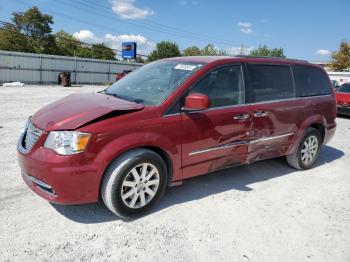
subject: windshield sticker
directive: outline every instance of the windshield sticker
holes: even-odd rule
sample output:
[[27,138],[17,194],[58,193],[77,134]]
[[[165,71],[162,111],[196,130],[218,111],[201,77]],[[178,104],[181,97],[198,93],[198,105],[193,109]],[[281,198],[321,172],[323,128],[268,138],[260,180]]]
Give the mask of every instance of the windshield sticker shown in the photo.
[[194,70],[197,66],[195,65],[179,64],[173,69],[184,70],[190,71]]

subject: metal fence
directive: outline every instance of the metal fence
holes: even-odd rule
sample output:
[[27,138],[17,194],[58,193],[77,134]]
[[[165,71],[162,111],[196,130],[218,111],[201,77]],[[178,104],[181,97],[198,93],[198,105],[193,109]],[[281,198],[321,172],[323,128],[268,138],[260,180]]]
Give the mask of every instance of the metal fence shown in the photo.
[[54,84],[58,82],[58,74],[61,72],[71,72],[71,80],[72,84],[100,84],[115,82],[115,74],[124,70],[135,70],[143,65],[139,63],[126,62],[109,60],[105,60],[60,56],[36,54],[4,51],[0,51],[0,83],[21,81],[26,84]]

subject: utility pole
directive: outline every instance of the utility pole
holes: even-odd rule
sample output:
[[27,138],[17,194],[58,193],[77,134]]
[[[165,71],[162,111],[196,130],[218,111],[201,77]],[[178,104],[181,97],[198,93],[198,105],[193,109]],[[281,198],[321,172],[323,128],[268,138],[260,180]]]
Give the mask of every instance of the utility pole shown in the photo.
[[242,43],[240,46],[240,55],[243,55],[244,53],[244,46]]

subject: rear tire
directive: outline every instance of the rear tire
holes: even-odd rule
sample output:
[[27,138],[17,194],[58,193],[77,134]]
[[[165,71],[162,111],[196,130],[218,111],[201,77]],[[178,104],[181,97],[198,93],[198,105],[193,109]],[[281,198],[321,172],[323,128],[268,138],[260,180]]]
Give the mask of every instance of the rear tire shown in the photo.
[[130,219],[138,217],[149,211],[161,198],[165,190],[167,182],[167,168],[162,158],[157,154],[151,150],[139,148],[129,151],[114,160],[107,169],[103,178],[101,186],[101,196],[104,203],[109,210],[115,214],[125,219]]
[[320,149],[322,145],[322,137],[320,133],[317,129],[313,128],[308,128],[305,133],[297,148],[293,154],[286,156],[286,160],[291,167],[301,170],[306,170],[312,168],[316,161],[319,155]]

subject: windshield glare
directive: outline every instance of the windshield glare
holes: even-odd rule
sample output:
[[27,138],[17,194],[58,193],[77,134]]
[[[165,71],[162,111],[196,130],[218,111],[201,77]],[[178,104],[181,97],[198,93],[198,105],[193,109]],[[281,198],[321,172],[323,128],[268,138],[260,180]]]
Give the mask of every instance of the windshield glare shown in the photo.
[[184,63],[177,61],[158,61],[146,65],[124,77],[105,90],[107,94],[111,94],[124,99],[132,101],[141,102],[146,105],[157,105],[161,103],[185,81],[190,76],[201,68],[204,64],[192,63]]
[[341,92],[350,93],[350,84],[343,84],[338,90],[338,92]]

